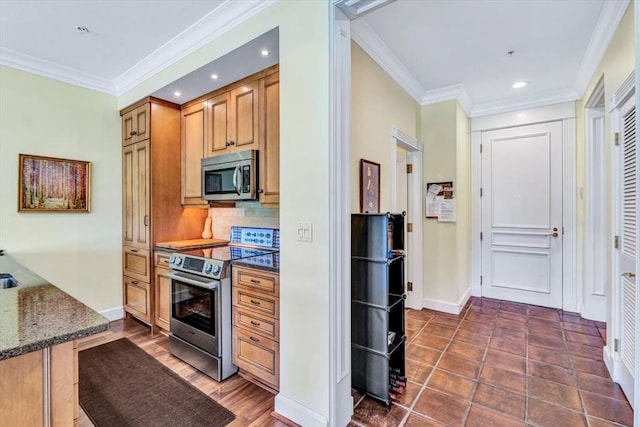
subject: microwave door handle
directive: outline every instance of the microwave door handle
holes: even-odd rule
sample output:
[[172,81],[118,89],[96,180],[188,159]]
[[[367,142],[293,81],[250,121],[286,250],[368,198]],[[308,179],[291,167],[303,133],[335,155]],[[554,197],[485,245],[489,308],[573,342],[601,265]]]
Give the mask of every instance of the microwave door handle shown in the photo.
[[236,191],[239,196],[241,193],[241,183],[238,182],[238,175],[240,172],[240,165],[238,165],[234,171],[233,176],[233,184]]

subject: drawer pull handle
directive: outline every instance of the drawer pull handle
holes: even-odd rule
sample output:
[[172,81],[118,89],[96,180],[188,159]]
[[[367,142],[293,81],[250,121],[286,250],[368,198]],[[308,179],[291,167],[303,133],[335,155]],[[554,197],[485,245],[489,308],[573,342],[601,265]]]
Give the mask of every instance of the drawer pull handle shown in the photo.
[[136,285],[140,282],[137,281],[132,281],[131,284]]
[[250,300],[251,304],[258,305],[260,305],[260,302],[253,299]]
[[262,282],[259,280],[253,279],[249,280],[252,282],[250,283],[258,284]]
[[260,326],[260,323],[258,322],[256,322],[252,320],[250,323],[254,326]]
[[169,261],[165,259],[166,260],[161,261],[164,263],[169,263]]
[[132,254],[133,253],[137,253],[139,251],[136,249],[131,249]]
[[255,338],[251,336],[249,337],[252,341],[257,342],[259,342],[259,339]]

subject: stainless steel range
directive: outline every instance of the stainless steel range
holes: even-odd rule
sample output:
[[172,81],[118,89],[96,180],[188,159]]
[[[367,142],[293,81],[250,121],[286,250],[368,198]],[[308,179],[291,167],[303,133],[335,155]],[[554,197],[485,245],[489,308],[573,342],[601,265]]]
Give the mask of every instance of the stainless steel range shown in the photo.
[[169,347],[170,353],[195,367],[218,381],[222,381],[237,372],[237,367],[231,363],[231,304],[230,261],[243,258],[260,257],[278,250],[279,244],[279,230],[262,228],[232,227],[230,246],[209,248],[173,253],[169,261],[171,269],[169,273],[171,280],[171,309]]

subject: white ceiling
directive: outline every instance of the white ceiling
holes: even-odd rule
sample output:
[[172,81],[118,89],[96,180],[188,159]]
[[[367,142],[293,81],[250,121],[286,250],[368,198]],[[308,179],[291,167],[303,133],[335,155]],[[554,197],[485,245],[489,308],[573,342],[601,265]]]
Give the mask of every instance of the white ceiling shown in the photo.
[[[471,116],[522,107],[576,99],[581,96],[630,0],[396,0],[352,21],[352,36],[409,94],[422,104],[456,98]],[[90,0],[0,0],[0,63],[117,95],[125,91],[197,49],[271,4],[275,0]],[[210,65],[215,69],[243,71],[249,74],[277,62],[277,52],[265,60],[252,52],[261,44],[278,47],[277,30]],[[182,90],[184,102],[205,88],[189,90],[190,83],[183,81],[164,88],[155,95],[169,99],[174,90]],[[528,80],[528,87],[516,91],[510,87],[517,80]],[[75,26],[88,27],[89,33],[80,35]],[[210,68],[202,67],[202,76],[210,76]],[[230,82],[220,78],[220,85]]]

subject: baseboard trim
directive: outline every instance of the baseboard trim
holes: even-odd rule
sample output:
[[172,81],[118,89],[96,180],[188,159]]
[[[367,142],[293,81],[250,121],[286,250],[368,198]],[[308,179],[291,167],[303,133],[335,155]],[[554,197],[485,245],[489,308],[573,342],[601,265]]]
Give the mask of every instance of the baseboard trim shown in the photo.
[[122,306],[114,308],[100,311],[98,312],[105,317],[110,321],[113,321],[118,320],[124,318],[125,314],[124,309]]
[[289,398],[284,396],[280,393],[275,397],[274,408],[274,412],[279,415],[302,426],[317,427],[325,427],[329,425],[326,417],[299,403]]
[[603,360],[608,371],[610,377],[615,381],[615,360],[613,352],[610,346],[606,346],[604,347],[603,348]]
[[457,315],[461,313],[462,309],[470,298],[471,296],[471,287],[469,287],[462,296],[457,303],[453,303],[446,301],[439,300],[427,298],[424,298],[422,303],[423,307],[429,309],[433,310]]

